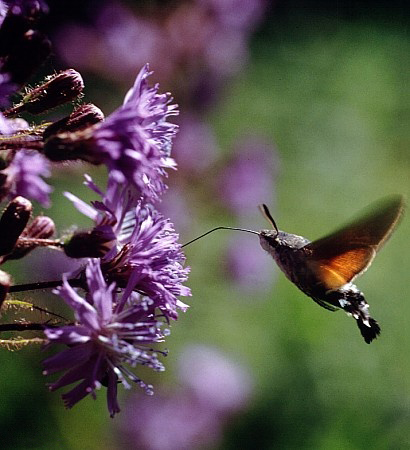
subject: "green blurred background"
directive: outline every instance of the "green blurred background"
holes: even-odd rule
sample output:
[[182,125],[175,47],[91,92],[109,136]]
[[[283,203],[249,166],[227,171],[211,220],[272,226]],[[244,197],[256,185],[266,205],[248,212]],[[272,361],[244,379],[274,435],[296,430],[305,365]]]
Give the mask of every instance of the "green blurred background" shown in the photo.
[[[224,233],[212,235],[186,249],[187,261],[192,271],[189,283],[194,295],[188,302],[191,307],[172,327],[167,343],[170,353],[165,362],[168,371],[161,374],[144,373],[144,379],[156,385],[178,383],[175,376],[177,356],[186,343],[208,344],[220,348],[233,359],[248,367],[254,378],[254,393],[249,408],[228,423],[220,448],[301,449],[410,449],[410,307],[409,290],[410,252],[410,220],[406,217],[367,273],[357,281],[382,329],[381,337],[370,345],[364,343],[354,322],[342,312],[332,313],[320,308],[288,282],[282,274],[276,275],[273,261],[261,250],[260,255],[272,269],[277,281],[269,292],[244,293],[228,282],[223,274],[224,244],[229,237]],[[392,193],[410,194],[410,166],[409,97],[410,47],[405,6],[397,3],[373,14],[370,4],[351,16],[344,14],[343,8],[330,10],[325,5],[291,2],[272,10],[259,31],[253,36],[249,65],[224,89],[224,97],[208,116],[221,148],[227,152],[235,138],[245,131],[262,133],[277,147],[281,169],[276,182],[277,200],[274,217],[281,229],[315,239],[338,227],[374,200]],[[96,401],[85,399],[69,411],[64,410],[58,393],[47,393],[41,371],[42,350],[30,348],[14,353],[1,351],[2,375],[0,379],[0,429],[3,448],[26,449],[111,449],[117,447],[115,421],[108,419],[103,390]],[[63,189],[84,195],[79,181],[70,185],[71,175],[62,173],[57,183],[51,216],[61,225],[89,225],[60,194]],[[189,239],[217,225],[235,226],[234,218],[223,212],[209,200],[198,204],[195,213],[200,218],[184,239]],[[113,99],[99,92],[97,81],[86,76],[86,99],[111,109],[122,101],[122,95]],[[13,265],[15,277],[23,275],[18,265]],[[120,389],[120,400],[124,402],[128,393]],[[258,227],[267,227],[261,216]]]

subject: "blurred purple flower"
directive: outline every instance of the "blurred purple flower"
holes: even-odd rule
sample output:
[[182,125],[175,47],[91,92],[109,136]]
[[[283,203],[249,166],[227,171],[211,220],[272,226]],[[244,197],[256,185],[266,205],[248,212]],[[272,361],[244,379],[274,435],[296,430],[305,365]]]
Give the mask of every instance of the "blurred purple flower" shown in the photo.
[[121,448],[126,448],[150,450],[191,450],[207,448],[212,448],[220,440],[222,432],[222,425],[220,419],[213,410],[206,409],[192,397],[189,392],[182,391],[157,393],[154,397],[134,397],[128,404],[126,412],[123,416],[118,440],[121,444]]
[[236,30],[249,31],[261,20],[269,2],[266,0],[196,0],[197,3],[208,10],[220,24],[221,28],[227,28]]
[[216,349],[202,345],[191,345],[186,347],[180,358],[179,367],[179,375],[184,387],[189,389],[195,398],[205,407],[210,410],[221,413],[226,413],[240,410],[245,407],[250,398],[253,387],[251,376],[241,365],[233,361]]
[[242,139],[233,152],[233,158],[229,164],[224,168],[219,180],[219,189],[224,203],[235,213],[242,216],[253,214],[255,210],[255,206],[263,202],[269,205],[274,204],[274,182],[278,168],[275,149],[268,143],[263,141],[260,137],[253,136]]
[[185,257],[181,250],[181,246],[178,242],[179,237],[174,231],[172,223],[149,205],[139,203],[135,209],[135,225],[131,234],[125,237],[123,247],[119,251],[114,247],[104,256],[102,265],[103,271],[108,278],[114,281],[120,286],[127,284],[134,290],[150,298],[154,305],[162,310],[165,315],[173,319],[177,319],[177,308],[185,310],[189,307],[179,300],[177,296],[191,296],[191,290],[182,284],[188,279],[189,268],[183,267]]
[[145,389],[148,394],[152,394],[152,386],[145,384],[128,369],[124,364],[134,367],[141,365],[149,367],[156,371],[162,371],[165,367],[157,360],[157,354],[152,348],[152,344],[164,341],[164,335],[160,328],[162,324],[156,317],[153,309],[143,303],[130,305],[127,301],[133,291],[128,287],[124,292],[121,299],[117,298],[115,284],[107,285],[103,277],[98,260],[89,260],[86,271],[88,289],[87,298],[80,297],[76,290],[71,287],[66,275],[63,280],[63,285],[53,292],[62,297],[75,313],[76,324],[46,329],[44,333],[51,343],[66,344],[68,348],[48,358],[43,362],[45,375],[65,370],[65,375],[49,386],[51,391],[74,383],[79,382],[73,389],[62,396],[66,407],[70,408],[90,393],[95,398],[95,391],[103,385],[107,386],[107,400],[108,408],[111,418],[120,411],[117,399],[117,381],[121,382],[125,388],[130,388],[129,380],[135,382]]
[[29,127],[28,123],[23,119],[19,118],[15,118],[11,119],[5,117],[0,112],[0,135],[11,135],[14,133],[28,129]]
[[155,199],[164,191],[165,187],[162,178],[166,175],[165,168],[175,168],[175,162],[170,156],[172,142],[177,130],[177,126],[167,121],[168,116],[178,115],[177,105],[170,105],[171,99],[169,94],[158,94],[158,86],[149,87],[146,80],[151,73],[146,65],[139,73],[132,88],[127,94],[123,105],[115,111],[103,122],[96,126],[93,135],[95,146],[90,150],[96,159],[105,163],[110,171],[110,175],[115,177],[119,183],[128,182],[132,183],[148,198]]
[[228,272],[240,289],[249,292],[266,291],[273,284],[276,279],[276,271],[270,260],[264,255],[261,252],[255,237],[242,233],[239,235],[234,235],[230,238],[227,251],[226,261]]
[[[50,207],[50,198],[49,196],[53,189],[41,177],[50,177],[50,162],[39,153],[28,150],[22,149],[15,154],[14,151],[8,151],[11,161],[7,168],[1,172],[8,178],[2,182],[9,198],[13,198],[19,195],[39,202],[43,207]],[[29,126],[25,120],[19,118],[15,119],[9,119],[0,114],[0,135],[6,136],[26,130]]]
[[24,197],[38,201],[44,207],[50,207],[50,193],[54,190],[41,177],[50,177],[50,164],[48,160],[39,153],[23,149],[16,154],[8,168],[4,171],[8,176],[8,183],[10,183],[10,188],[9,197],[14,197],[20,195]]
[[142,448],[148,450],[186,450],[208,448],[216,448],[222,437],[223,428],[225,424],[233,414],[243,410],[250,399],[252,384],[250,376],[240,365],[230,360],[217,350],[203,346],[190,345],[183,353],[180,363],[180,373],[182,388],[173,392],[167,390],[152,398],[146,398],[137,397],[129,402],[127,406],[127,412],[123,417],[119,438],[125,448]]
[[177,163],[179,170],[186,171],[188,175],[193,172],[193,174],[197,174],[205,170],[215,161],[218,151],[216,140],[211,128],[202,120],[197,116],[193,114],[183,114],[179,121],[179,131],[174,141],[173,150],[173,156]]
[[[151,8],[150,14],[139,17],[120,2],[104,1],[95,15],[93,24],[87,27],[71,23],[56,32],[57,49],[65,62],[80,69],[90,70],[117,82],[129,82],[129,74],[148,60],[155,70],[156,78],[162,82],[169,83],[177,98],[186,105],[201,107],[207,106],[211,95],[218,91],[226,78],[235,74],[242,68],[248,57],[247,41],[256,24],[261,20],[269,2],[265,0],[197,0],[190,2],[175,2],[168,10]],[[204,85],[208,95],[203,94]],[[203,95],[198,101],[198,92]]]
[[[130,74],[134,73],[148,60],[155,69],[157,79],[165,81],[173,70],[174,60],[168,40],[164,32],[154,21],[143,18],[136,17],[132,11],[119,1],[107,1],[102,3],[94,15],[95,19],[93,25],[87,26],[70,23],[56,31],[55,40],[59,55],[70,65],[74,66],[81,70],[94,71],[109,79],[127,84],[131,81]],[[108,66],[105,61],[111,61]]]
[[172,222],[175,226],[175,229],[179,235],[183,235],[192,228],[193,219],[192,212],[183,190],[174,183],[171,183],[169,189],[164,194],[161,202],[157,205],[164,217],[169,217]]

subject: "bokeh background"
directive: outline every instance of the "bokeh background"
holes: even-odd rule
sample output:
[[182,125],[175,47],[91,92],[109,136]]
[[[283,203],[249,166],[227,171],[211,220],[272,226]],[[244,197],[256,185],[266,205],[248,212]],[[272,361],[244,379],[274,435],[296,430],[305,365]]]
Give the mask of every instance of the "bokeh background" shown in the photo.
[[[258,230],[268,226],[257,211],[257,203],[268,203],[280,228],[314,240],[338,227],[374,200],[392,193],[410,194],[409,62],[408,2],[244,0],[128,1],[72,1],[49,1],[50,15],[44,24],[56,48],[45,73],[70,66],[82,72],[86,85],[85,100],[96,103],[107,115],[119,105],[140,67],[148,61],[153,72],[151,79],[160,83],[161,91],[170,90],[180,107],[180,133],[173,150],[180,169],[168,177],[169,190],[160,207],[174,222],[183,243],[217,225],[245,227]],[[12,353],[1,349],[0,406],[1,447],[17,449],[252,449],[399,449],[410,448],[410,310],[409,287],[410,257],[410,220],[406,217],[367,273],[357,283],[371,305],[371,314],[381,323],[382,336],[370,345],[365,344],[353,320],[341,312],[333,313],[320,308],[286,280],[259,246],[257,237],[221,230],[186,248],[187,263],[191,268],[189,310],[171,325],[165,373],[138,372],[157,389],[154,398],[120,390],[122,411],[114,420],[108,418],[103,390],[95,401],[87,398],[67,412],[58,393],[47,393],[41,371],[42,349],[26,349]],[[54,202],[49,214],[62,230],[72,225],[91,226],[60,193],[66,190],[92,200],[81,181],[84,170],[104,184],[105,173],[73,165],[53,173]],[[9,264],[16,281],[51,279],[57,264],[39,249],[26,264]]]

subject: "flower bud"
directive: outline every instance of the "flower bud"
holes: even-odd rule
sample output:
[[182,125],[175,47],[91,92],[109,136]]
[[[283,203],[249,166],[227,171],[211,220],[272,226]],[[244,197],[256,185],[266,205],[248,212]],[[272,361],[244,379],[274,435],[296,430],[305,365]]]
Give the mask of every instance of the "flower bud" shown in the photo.
[[46,82],[28,91],[24,96],[20,104],[8,111],[8,115],[17,113],[28,112],[32,114],[40,114],[58,106],[74,100],[81,94],[84,88],[84,83],[80,74],[73,69],[68,69],[56,75],[50,76]]
[[35,239],[47,239],[53,236],[55,232],[56,228],[53,220],[46,216],[36,216],[33,220],[24,230],[21,236],[30,238]]
[[72,258],[83,258],[87,257],[92,258],[98,258],[105,255],[111,247],[110,243],[111,243],[115,240],[115,236],[110,235],[109,238],[106,233],[97,229],[93,229],[92,231],[76,233],[64,246],[64,251],[66,255]]
[[24,230],[21,234],[13,250],[5,259],[9,260],[12,259],[19,259],[25,256],[40,245],[35,239],[49,239],[55,232],[55,225],[52,219],[46,216],[37,216]]
[[43,150],[44,154],[49,160],[58,162],[59,161],[77,160],[79,159],[97,165],[102,163],[101,155],[94,151],[95,143],[93,135],[95,125],[75,132],[63,132],[51,136],[45,141]]
[[92,104],[82,104],[72,112],[69,116],[51,124],[44,130],[43,139],[46,140],[54,135],[64,132],[73,132],[84,129],[88,127],[104,120],[104,115],[98,107]]
[[28,223],[32,210],[32,206],[31,202],[23,197],[18,196],[10,202],[4,211],[0,219],[0,255],[6,255],[13,250],[18,239]]

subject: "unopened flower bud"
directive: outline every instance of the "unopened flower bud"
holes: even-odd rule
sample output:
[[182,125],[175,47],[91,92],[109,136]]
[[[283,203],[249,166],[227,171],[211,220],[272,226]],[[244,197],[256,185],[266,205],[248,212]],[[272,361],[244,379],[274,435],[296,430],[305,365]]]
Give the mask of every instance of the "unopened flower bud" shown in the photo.
[[43,153],[49,160],[57,162],[60,161],[77,160],[79,159],[97,165],[102,163],[101,155],[94,151],[95,143],[93,134],[95,125],[86,128],[86,129],[75,132],[65,132],[50,136],[44,143]]
[[55,232],[55,225],[52,219],[46,216],[37,216],[24,230],[21,234],[13,250],[5,259],[9,260],[12,259],[19,259],[27,255],[31,251],[41,245],[41,243],[35,241],[39,239],[49,239]]
[[110,243],[112,243],[116,236],[107,237],[106,234],[95,229],[88,232],[80,232],[75,234],[64,246],[64,251],[67,256],[74,258],[82,258],[86,257],[93,258],[98,258],[105,255],[111,247]]
[[0,309],[2,305],[9,291],[9,290],[11,283],[11,278],[9,274],[5,272],[0,270]]
[[68,69],[56,75],[48,77],[47,81],[40,85],[28,91],[24,96],[20,104],[7,112],[8,115],[24,112],[28,112],[32,114],[39,114],[66,103],[75,100],[82,92],[84,88],[84,83],[80,74],[73,69]]
[[23,197],[18,196],[9,203],[2,215],[0,219],[0,255],[6,255],[13,250],[18,239],[28,223],[32,210],[32,206],[31,202]]
[[50,217],[44,216],[36,216],[33,220],[25,229],[22,234],[22,237],[25,237],[41,239],[47,239],[53,236],[55,232],[56,228],[54,222]]
[[43,139],[46,140],[56,134],[64,132],[73,132],[84,129],[88,127],[104,120],[104,115],[98,107],[92,104],[82,104],[72,112],[69,116],[51,124],[44,130]]

